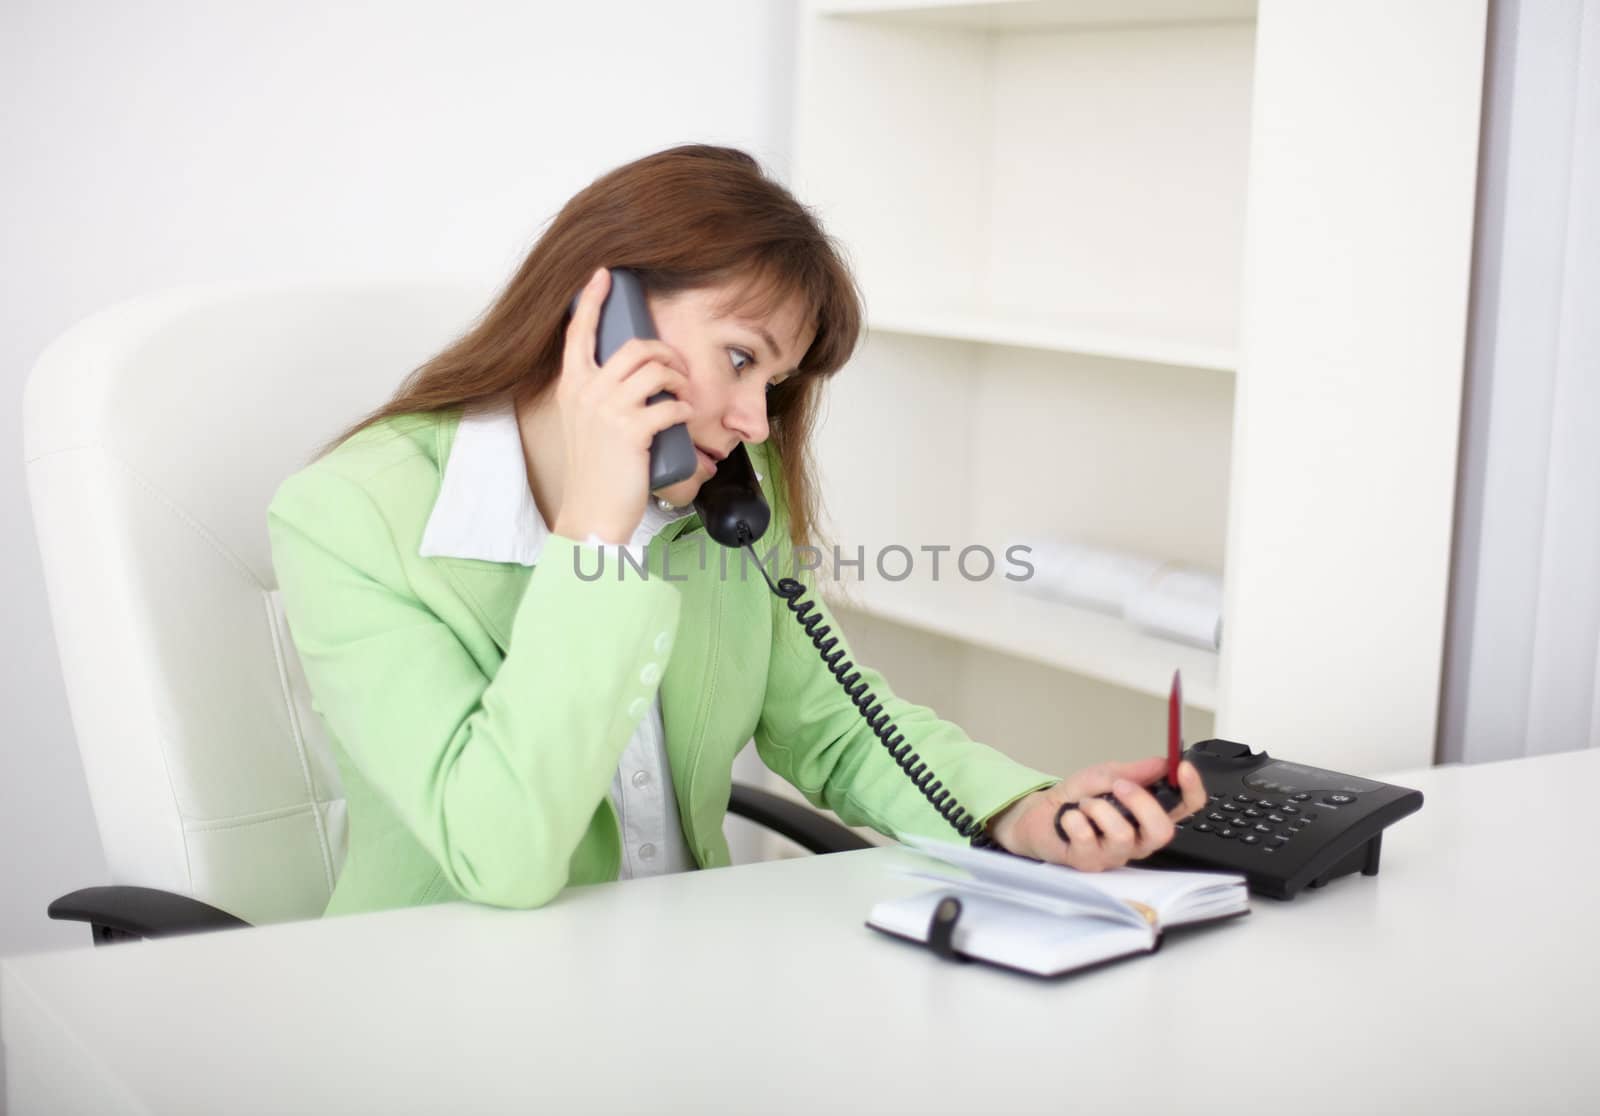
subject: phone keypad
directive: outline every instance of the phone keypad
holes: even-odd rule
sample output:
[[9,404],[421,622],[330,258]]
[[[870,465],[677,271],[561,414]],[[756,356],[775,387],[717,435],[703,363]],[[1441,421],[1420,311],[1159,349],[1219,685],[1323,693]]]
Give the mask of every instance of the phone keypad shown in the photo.
[[[1279,802],[1244,794],[1233,795],[1211,794],[1207,809],[1178,823],[1176,827],[1258,848],[1264,854],[1273,854],[1288,846],[1296,835],[1315,821],[1318,815],[1315,810],[1305,808],[1292,801]],[[1304,799],[1308,796],[1297,795],[1289,797]]]

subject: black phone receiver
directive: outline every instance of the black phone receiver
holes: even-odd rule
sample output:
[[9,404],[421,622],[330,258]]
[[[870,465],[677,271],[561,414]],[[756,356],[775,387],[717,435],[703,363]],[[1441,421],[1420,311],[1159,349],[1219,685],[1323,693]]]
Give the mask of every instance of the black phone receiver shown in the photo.
[[[611,286],[601,310],[596,328],[596,361],[603,365],[627,341],[634,338],[658,339],[642,284],[636,275],[627,269],[618,268],[610,270]],[[685,425],[679,423],[654,434],[650,448],[649,487],[654,491],[686,479],[694,474],[698,466],[697,455]],[[661,391],[648,398],[647,405],[675,397],[671,392]],[[571,309],[575,315],[581,293],[573,298]]]
[[771,512],[764,498],[744,444],[740,442],[717,466],[717,473],[703,484],[693,502],[707,533],[723,547],[737,548],[753,543],[763,536],[770,522]]

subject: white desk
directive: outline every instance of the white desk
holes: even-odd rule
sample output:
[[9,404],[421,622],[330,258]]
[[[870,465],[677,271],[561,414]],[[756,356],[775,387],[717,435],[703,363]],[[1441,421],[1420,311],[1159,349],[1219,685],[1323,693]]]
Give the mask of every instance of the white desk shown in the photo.
[[541,911],[511,912],[461,904],[5,960],[0,989],[13,1116],[42,1112],[739,1112],[824,1113],[1035,1112],[1592,1112],[1600,1110],[1600,982],[1591,944],[1600,932],[1592,798],[1600,779],[1600,751],[1396,777],[1428,795],[1423,810],[1390,830],[1378,878],[1347,877],[1286,904],[1257,898],[1251,917],[1172,937],[1160,953],[1053,982],[938,959],[863,927],[875,899],[921,886],[884,873],[903,850],[882,849],[577,889]]

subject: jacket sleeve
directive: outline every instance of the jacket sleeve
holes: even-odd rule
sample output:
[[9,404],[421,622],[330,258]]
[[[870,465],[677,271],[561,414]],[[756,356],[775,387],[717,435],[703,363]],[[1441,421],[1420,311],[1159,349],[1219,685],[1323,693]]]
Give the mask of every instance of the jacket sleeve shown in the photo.
[[536,907],[552,899],[566,884],[570,859],[606,792],[627,741],[653,699],[678,620],[678,590],[656,578],[579,578],[573,563],[575,541],[550,536],[513,621],[509,651],[491,681],[446,624],[420,600],[408,584],[389,525],[364,489],[340,474],[311,468],[286,480],[268,511],[273,560],[286,614],[316,706],[347,755],[435,859],[459,895],[503,907]]
[[[907,834],[958,840],[955,831],[897,764],[822,659],[821,654],[785,602],[770,592],[772,637],[766,694],[754,739],[764,763],[797,788],[813,805],[831,810],[849,825],[867,825],[895,839]],[[930,709],[896,697],[880,674],[857,661],[833,615],[820,598],[813,579],[805,576],[806,596],[838,642],[860,678],[904,740],[969,815],[984,823],[1026,793],[1054,784],[1059,779],[1031,769],[978,742]],[[787,531],[775,509],[772,531]],[[792,573],[792,563],[784,561],[784,574]]]

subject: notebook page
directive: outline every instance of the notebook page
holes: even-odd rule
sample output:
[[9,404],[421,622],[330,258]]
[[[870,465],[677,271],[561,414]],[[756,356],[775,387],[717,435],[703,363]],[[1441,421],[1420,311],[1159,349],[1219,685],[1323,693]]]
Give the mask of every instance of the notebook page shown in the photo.
[[1249,902],[1244,876],[1236,874],[1164,870],[1124,867],[1094,874],[1096,885],[1117,898],[1143,903],[1157,912],[1163,926],[1168,927],[1248,910]]
[[1068,897],[1060,897],[990,882],[972,877],[963,877],[942,872],[896,868],[891,873],[899,877],[934,883],[960,895],[979,894],[1024,906],[1063,918],[1092,918],[1116,925],[1132,925],[1138,920],[1128,917],[1130,909],[1120,904],[1108,906],[1100,899],[1090,905]]
[[1059,865],[1037,862],[1003,853],[973,849],[952,843],[908,835],[904,840],[906,844],[936,859],[966,870],[979,880],[1002,887],[1067,899],[1083,907],[1103,912],[1105,917],[1130,924],[1144,925],[1144,918],[1118,897],[1085,881],[1087,874]]
[[1172,926],[1248,910],[1248,896],[1243,875],[1140,868],[1123,868],[1093,873],[921,837],[907,836],[904,843],[939,860],[968,870],[978,879],[1004,887],[1041,893],[1107,912],[1107,916],[1130,922],[1125,913],[1134,910],[1125,904],[1136,901],[1154,910],[1163,925]]
[[[1151,950],[1154,938],[1147,926],[1122,926],[1097,918],[1064,918],[985,896],[962,892],[963,911],[954,928],[951,944],[958,952],[1047,977],[1115,958]],[[881,901],[871,909],[868,925],[917,941],[925,941],[935,906],[948,892],[934,891],[899,899]]]

